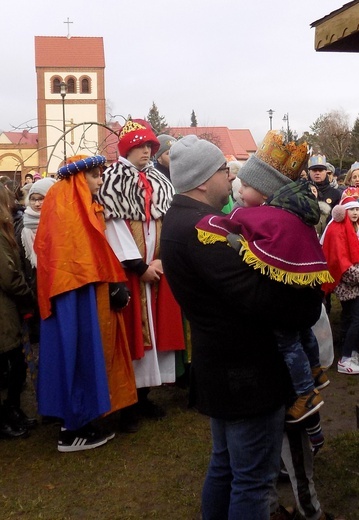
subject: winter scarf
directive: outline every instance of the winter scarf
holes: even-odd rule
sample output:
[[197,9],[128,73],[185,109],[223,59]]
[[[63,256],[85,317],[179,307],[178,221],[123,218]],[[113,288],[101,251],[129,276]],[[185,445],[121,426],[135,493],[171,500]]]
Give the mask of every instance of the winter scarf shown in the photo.
[[23,218],[23,222],[24,226],[21,233],[21,241],[24,248],[25,253],[25,257],[30,261],[32,267],[35,268],[37,267],[37,256],[34,250],[33,244],[34,244],[37,229],[39,224],[40,216],[40,212],[37,212],[31,209],[31,207],[27,207],[24,212]]

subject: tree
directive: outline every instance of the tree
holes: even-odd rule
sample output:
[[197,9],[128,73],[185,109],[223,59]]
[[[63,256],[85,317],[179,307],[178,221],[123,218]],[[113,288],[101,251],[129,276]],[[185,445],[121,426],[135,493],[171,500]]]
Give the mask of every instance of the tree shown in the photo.
[[193,127],[197,127],[198,125],[196,116],[194,110],[192,110],[191,117],[191,125],[189,126]]
[[352,143],[351,132],[349,128],[349,116],[343,111],[337,110],[333,110],[327,114],[322,115],[316,120],[310,128],[313,132],[313,142],[311,143],[314,153],[322,152],[330,161],[338,163],[340,168],[342,168],[343,162],[348,159]]
[[355,161],[358,160],[359,156],[359,117],[357,117],[351,132],[351,151],[352,157]]
[[208,141],[220,148],[221,142],[220,137],[217,135],[211,132],[205,132],[197,136],[199,139],[203,139]]
[[155,103],[154,101],[148,114],[147,119],[148,121],[151,125],[156,135],[158,135],[162,133],[167,127],[168,126],[164,116],[161,116]]

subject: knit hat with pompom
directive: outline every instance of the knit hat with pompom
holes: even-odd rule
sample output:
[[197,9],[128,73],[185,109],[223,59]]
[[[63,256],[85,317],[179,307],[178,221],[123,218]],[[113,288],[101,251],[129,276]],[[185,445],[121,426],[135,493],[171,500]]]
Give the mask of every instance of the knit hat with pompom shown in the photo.
[[333,208],[332,213],[332,217],[334,221],[338,222],[342,222],[344,219],[346,214],[346,210],[353,208],[359,208],[359,188],[348,188],[343,192],[342,197],[338,205]]

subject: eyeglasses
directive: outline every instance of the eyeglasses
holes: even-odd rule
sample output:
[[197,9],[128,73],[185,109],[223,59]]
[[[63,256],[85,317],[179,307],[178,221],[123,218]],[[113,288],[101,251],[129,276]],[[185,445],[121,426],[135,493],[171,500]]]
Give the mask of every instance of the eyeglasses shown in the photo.
[[30,204],[34,204],[38,203],[42,204],[44,200],[43,196],[42,198],[30,198],[29,200]]
[[228,178],[230,172],[230,168],[227,166],[223,166],[216,171],[224,171],[227,175]]

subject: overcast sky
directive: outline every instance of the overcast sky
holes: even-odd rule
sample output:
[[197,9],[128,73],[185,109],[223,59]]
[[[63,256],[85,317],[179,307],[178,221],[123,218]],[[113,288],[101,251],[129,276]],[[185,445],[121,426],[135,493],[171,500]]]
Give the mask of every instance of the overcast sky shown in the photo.
[[2,71],[0,85],[0,130],[8,131],[30,120],[36,126],[36,81],[34,47],[34,36],[66,36],[68,25],[64,23],[69,16],[71,36],[103,36],[106,65],[105,74],[107,103],[113,115],[146,117],[153,101],[170,126],[189,126],[193,108],[199,125],[250,129],[257,143],[261,140],[269,128],[268,109],[274,110],[273,128],[283,128],[283,115],[289,113],[290,128],[300,135],[321,115],[334,109],[346,112],[352,125],[359,113],[359,56],[355,53],[319,53],[314,50],[315,29],[310,29],[310,24],[346,4],[344,0],[250,0],[101,0],[68,0],[54,1],[2,0],[1,11],[2,15],[0,67]]

